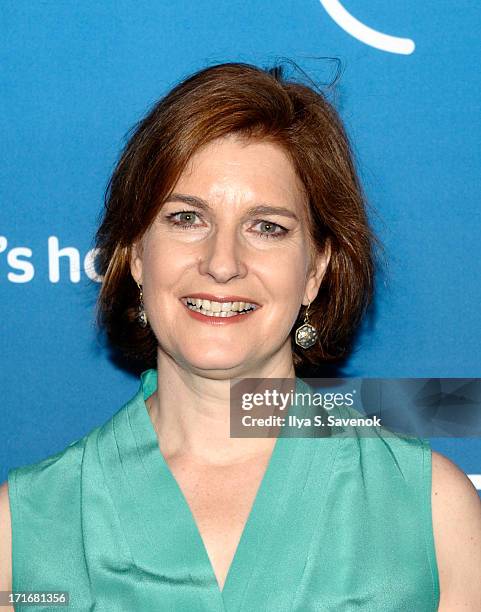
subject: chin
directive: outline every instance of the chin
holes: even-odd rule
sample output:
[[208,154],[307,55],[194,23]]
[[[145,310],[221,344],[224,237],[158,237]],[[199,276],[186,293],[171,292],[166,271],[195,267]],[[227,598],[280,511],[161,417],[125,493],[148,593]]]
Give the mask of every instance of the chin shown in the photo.
[[196,351],[184,353],[182,355],[182,360],[193,368],[203,371],[207,371],[216,370],[220,371],[237,369],[241,368],[245,363],[245,355],[230,351],[220,351],[216,350],[208,351],[201,351],[197,349]]

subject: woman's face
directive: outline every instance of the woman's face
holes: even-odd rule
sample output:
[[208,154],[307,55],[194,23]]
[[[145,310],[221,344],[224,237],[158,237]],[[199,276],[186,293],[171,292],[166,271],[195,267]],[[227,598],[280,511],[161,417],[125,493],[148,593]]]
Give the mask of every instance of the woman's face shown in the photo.
[[[132,252],[131,269],[134,279],[143,285],[144,304],[148,319],[158,341],[160,351],[168,354],[180,365],[205,376],[232,377],[248,372],[269,372],[269,362],[292,361],[290,334],[302,303],[306,305],[316,296],[329,259],[329,252],[317,256],[315,268],[310,270],[311,257],[305,216],[306,198],[290,160],[279,146],[266,142],[240,140],[233,135],[208,144],[194,155],[152,225]],[[192,300],[198,312],[188,308],[186,298],[205,293],[219,299],[228,298],[228,303],[219,304],[202,296]],[[257,305],[256,309],[247,314],[235,314],[242,305],[234,302],[246,302]],[[220,316],[219,309],[232,316]]]

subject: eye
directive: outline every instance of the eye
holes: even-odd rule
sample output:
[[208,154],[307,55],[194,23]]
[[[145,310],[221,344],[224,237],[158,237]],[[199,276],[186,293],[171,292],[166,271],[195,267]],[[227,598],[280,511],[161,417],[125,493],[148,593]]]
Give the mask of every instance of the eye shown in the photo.
[[[286,236],[290,230],[280,225],[266,220],[263,220],[256,223],[255,225],[259,225],[263,226],[266,231],[255,232],[262,238],[271,239],[271,238],[275,239],[282,238]],[[278,229],[280,231],[274,231]]]
[[[187,229],[199,227],[199,224],[194,224],[195,218],[200,218],[199,214],[195,211],[189,210],[181,210],[166,215],[166,219],[173,225],[182,229]],[[278,224],[265,220],[261,220],[254,225],[260,225],[265,229],[260,231],[253,231],[260,237],[266,239],[276,239],[284,237],[291,231]]]
[[[179,211],[168,214],[166,217],[172,224],[181,228],[195,227],[194,223],[192,222],[194,218],[199,216],[197,212],[189,210],[182,210],[184,211]],[[184,217],[179,220],[174,220],[178,215],[182,215]]]

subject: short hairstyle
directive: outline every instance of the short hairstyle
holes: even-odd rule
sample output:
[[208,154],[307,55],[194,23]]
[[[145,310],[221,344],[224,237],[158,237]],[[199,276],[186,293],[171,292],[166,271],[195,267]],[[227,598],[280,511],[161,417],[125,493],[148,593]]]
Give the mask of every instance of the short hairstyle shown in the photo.
[[375,245],[381,245],[368,224],[365,197],[354,166],[352,150],[341,120],[333,105],[318,88],[284,77],[282,65],[267,69],[241,62],[229,62],[210,66],[187,77],[156,103],[142,120],[134,127],[107,186],[103,213],[95,238],[97,271],[103,278],[97,301],[96,322],[105,331],[110,342],[128,360],[134,360],[144,368],[156,367],[157,340],[150,326],[143,328],[137,322],[139,290],[131,275],[130,264],[132,246],[149,228],[191,157],[199,148],[215,139],[232,134],[248,139],[269,141],[282,147],[290,159],[304,187],[308,202],[309,240],[312,248],[322,251],[328,238],[331,246],[331,257],[316,299],[309,306],[309,320],[318,329],[319,339],[311,349],[303,349],[294,342],[295,329],[303,322],[305,307],[301,307],[296,323],[291,333],[291,345],[295,370],[337,361],[347,356],[352,345],[354,333],[372,299],[374,289]]

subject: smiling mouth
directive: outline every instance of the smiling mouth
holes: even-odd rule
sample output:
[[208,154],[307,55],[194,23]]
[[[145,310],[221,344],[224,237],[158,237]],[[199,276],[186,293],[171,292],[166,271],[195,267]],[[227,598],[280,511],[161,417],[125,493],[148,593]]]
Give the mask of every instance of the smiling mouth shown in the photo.
[[181,300],[184,305],[191,310],[202,314],[209,317],[229,318],[233,317],[242,316],[259,308],[259,306],[255,304],[246,302],[218,302],[197,298],[182,298]]

